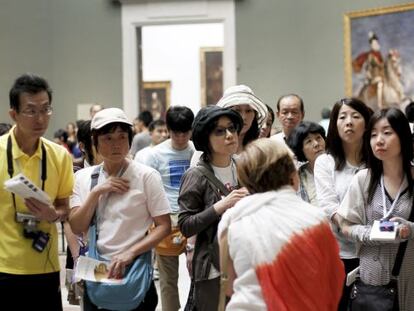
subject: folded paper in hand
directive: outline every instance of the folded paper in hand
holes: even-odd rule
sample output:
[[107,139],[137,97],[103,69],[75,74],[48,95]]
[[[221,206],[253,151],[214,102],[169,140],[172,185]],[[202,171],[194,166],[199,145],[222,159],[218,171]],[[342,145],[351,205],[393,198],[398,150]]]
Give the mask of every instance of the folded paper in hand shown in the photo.
[[82,279],[88,281],[109,283],[118,284],[122,283],[122,279],[108,279],[109,267],[109,262],[101,261],[88,257],[84,256],[80,256],[77,261],[75,275],[75,280],[77,281]]
[[46,193],[39,188],[30,180],[22,174],[19,174],[14,177],[4,182],[4,186],[5,190],[9,191],[23,198],[34,198],[46,204],[52,205],[52,203],[47,193]]

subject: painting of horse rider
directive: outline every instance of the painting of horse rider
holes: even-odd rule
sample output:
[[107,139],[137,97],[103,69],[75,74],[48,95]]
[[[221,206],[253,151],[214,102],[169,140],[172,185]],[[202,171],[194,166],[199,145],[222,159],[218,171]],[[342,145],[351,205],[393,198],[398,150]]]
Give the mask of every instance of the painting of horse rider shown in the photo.
[[345,49],[346,83],[347,95],[359,98],[374,110],[393,106],[404,110],[406,105],[414,98],[414,22],[414,4],[391,7],[350,13],[345,15]]

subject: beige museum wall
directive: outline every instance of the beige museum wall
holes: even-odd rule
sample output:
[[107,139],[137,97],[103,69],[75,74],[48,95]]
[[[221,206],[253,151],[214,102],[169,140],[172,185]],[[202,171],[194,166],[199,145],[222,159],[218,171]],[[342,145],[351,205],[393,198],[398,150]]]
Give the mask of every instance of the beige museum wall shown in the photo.
[[[47,136],[51,136],[56,129],[65,125],[67,121],[76,120],[76,104],[96,101],[108,106],[122,107],[122,65],[121,4],[114,0],[0,0],[0,122],[8,121],[8,91],[15,77],[24,72],[36,72],[48,78],[54,90],[54,113]],[[237,82],[250,85],[260,97],[275,108],[276,98],[287,92],[296,92],[304,97],[307,119],[318,120],[320,110],[344,95],[343,14],[352,11],[401,4],[406,2],[393,0],[353,0],[349,1],[315,0],[236,0],[236,36],[238,69]]]
[[47,135],[50,138],[58,127],[64,127],[67,122],[76,120],[76,103],[86,103],[96,101],[108,106],[122,107],[122,49],[120,4],[116,1],[102,0],[0,0],[0,122],[11,122],[7,114],[9,107],[8,92],[13,81],[17,76],[25,72],[34,72],[45,76],[49,81],[54,91],[53,100],[54,112]]
[[251,86],[259,96],[274,108],[278,97],[283,94],[293,92],[300,94],[304,99],[307,119],[318,121],[322,107],[331,105],[338,99],[344,96],[345,89],[344,80],[343,23],[343,14],[348,12],[407,3],[407,1],[375,0],[353,0],[349,1],[329,0],[316,0],[312,1],[300,0],[279,1],[271,0],[241,0],[236,2],[236,43],[238,71],[237,75],[238,83],[245,83]]

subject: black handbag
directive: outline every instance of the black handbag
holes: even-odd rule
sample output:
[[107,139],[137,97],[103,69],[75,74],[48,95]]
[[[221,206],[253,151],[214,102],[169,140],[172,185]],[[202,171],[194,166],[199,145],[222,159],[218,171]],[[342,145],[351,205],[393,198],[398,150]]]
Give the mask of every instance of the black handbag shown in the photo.
[[[398,290],[398,277],[408,242],[408,240],[400,243],[395,261],[393,267],[391,280],[387,285],[377,286],[366,284],[358,278],[354,283],[350,294],[349,311],[399,311]],[[408,220],[411,222],[414,214],[414,203]]]
[[369,285],[364,283],[358,278],[353,285],[350,296],[350,311],[399,311],[398,298],[398,282],[396,279],[392,279],[388,284],[381,286],[377,286]]

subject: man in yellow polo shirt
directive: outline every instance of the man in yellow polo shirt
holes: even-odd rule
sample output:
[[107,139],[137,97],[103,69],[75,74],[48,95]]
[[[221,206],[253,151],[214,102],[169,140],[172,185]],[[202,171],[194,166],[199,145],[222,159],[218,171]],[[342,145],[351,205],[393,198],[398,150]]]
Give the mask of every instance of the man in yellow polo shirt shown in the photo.
[[[15,124],[9,133],[0,137],[0,301],[2,305],[12,306],[16,310],[62,310],[59,273],[58,242],[58,235],[55,222],[65,221],[69,210],[68,205],[73,186],[72,160],[68,152],[62,147],[42,137],[47,129],[52,112],[52,92],[46,80],[34,74],[25,74],[16,79],[9,93],[10,103],[10,110],[9,114]],[[33,198],[23,199],[17,195],[13,195],[3,188],[3,183],[19,173],[23,174],[37,186],[45,191],[53,204],[45,204]],[[34,216],[36,221],[28,220]],[[21,298],[15,300],[16,295]]]

